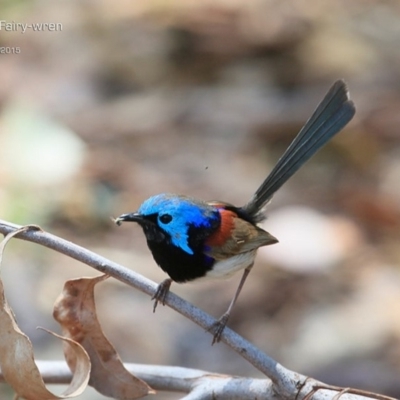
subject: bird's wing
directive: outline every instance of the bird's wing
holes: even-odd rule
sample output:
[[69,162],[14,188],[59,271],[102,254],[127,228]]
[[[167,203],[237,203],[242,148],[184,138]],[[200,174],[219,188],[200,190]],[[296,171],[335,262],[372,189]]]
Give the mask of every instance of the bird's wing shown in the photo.
[[254,250],[262,246],[273,244],[279,241],[267,232],[251,223],[240,218],[233,211],[227,210],[220,210],[221,218],[221,222],[220,226],[205,242],[205,252],[210,256],[217,260],[223,260],[236,255]]

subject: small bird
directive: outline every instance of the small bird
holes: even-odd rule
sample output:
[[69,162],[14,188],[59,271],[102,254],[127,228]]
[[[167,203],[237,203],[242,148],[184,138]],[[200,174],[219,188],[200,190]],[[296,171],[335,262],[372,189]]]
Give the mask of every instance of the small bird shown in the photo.
[[355,106],[349,98],[348,90],[344,81],[339,80],[334,83],[312,115],[279,160],[276,165],[246,205],[239,207],[220,201],[204,201],[182,195],[164,193],[153,196],[143,202],[137,212],[123,214],[113,221],[118,225],[125,221],[137,222],[142,228],[146,237],[148,246],[156,263],[168,274],[169,278],[160,283],[154,296],[154,312],[159,301],[164,305],[172,282],[182,283],[207,278],[227,277],[243,269],[243,274],[234,296],[226,312],[208,329],[213,335],[213,344],[219,341],[229,318],[231,312],[255,260],[257,249],[262,246],[272,245],[278,242],[276,238],[256,225],[266,219],[265,209],[275,192],[309,159],[351,120],[355,113]]

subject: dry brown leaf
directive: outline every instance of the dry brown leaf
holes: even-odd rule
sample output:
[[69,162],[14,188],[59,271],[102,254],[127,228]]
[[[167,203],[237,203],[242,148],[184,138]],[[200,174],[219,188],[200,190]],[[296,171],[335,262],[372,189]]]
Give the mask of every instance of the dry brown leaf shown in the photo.
[[[88,384],[90,372],[90,361],[88,355],[82,346],[70,339],[62,337],[53,333],[52,334],[64,341],[75,355],[76,363],[76,369],[71,383],[61,396],[56,396],[46,389],[45,385],[38,369],[34,361],[33,347],[30,340],[19,328],[17,324],[12,311],[7,302],[2,281],[0,280],[0,366],[6,382],[10,384],[19,396],[28,400],[59,399],[63,399],[77,396],[82,393]],[[3,252],[6,245],[11,238],[21,232],[33,228],[29,226],[26,226],[7,235],[0,245],[0,266],[2,261]]]
[[[132,399],[139,398],[154,392],[145,382],[134,376],[126,370],[118,354],[103,332],[97,317],[94,298],[94,288],[97,283],[102,281],[108,277],[104,275],[94,278],[82,278],[66,281],[62,293],[55,303],[53,315],[62,327],[64,335],[80,343],[85,349],[89,355],[92,365],[91,375],[89,384],[102,394],[117,399]],[[75,370],[75,356],[67,349],[64,354],[71,370]]]

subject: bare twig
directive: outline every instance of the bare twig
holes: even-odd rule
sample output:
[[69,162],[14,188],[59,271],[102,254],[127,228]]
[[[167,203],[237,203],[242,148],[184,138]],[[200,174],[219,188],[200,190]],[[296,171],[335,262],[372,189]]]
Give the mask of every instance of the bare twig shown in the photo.
[[[311,397],[315,400],[330,399],[342,389],[330,387],[312,379],[287,369],[265,354],[252,344],[227,327],[222,334],[221,341],[225,343],[248,361],[256,368],[267,376],[270,380],[247,380],[246,388],[252,382],[256,387],[258,381],[263,387],[254,398],[267,399],[277,396],[286,399],[295,399],[300,400],[312,393]],[[17,235],[17,238],[40,244],[86,264],[151,296],[155,294],[157,287],[155,283],[127,268],[73,243],[46,232],[33,225],[32,228]],[[206,330],[215,320],[207,314],[173,293],[168,293],[165,304],[191,320]],[[243,384],[244,378],[237,378],[218,376],[217,383],[211,387],[212,393],[219,394],[219,398],[244,398],[246,397],[232,397],[239,389],[232,390],[240,379]],[[185,399],[189,400],[209,398],[210,391],[206,392],[202,388],[209,387],[209,380],[203,385],[199,383],[200,376],[196,376],[196,385]],[[350,400],[371,398],[390,399],[389,397],[376,397],[372,393],[347,390],[341,396],[341,400]],[[0,219],[0,233],[5,234],[10,233],[21,227]],[[141,366],[141,371],[134,371],[137,376],[145,380],[143,376],[145,366]],[[264,393],[268,397],[259,397],[260,393]],[[180,373],[187,369],[179,369]],[[232,393],[227,397],[225,393]],[[149,381],[150,386],[155,385]]]
[[[148,383],[154,389],[158,391],[169,391],[185,393],[190,393],[188,398],[197,399],[207,394],[209,396],[210,392],[218,393],[218,399],[253,399],[256,392],[258,399],[263,400],[271,399],[273,396],[273,389],[271,380],[261,379],[251,379],[217,374],[205,371],[179,367],[152,365],[125,363],[125,368],[134,375]],[[48,361],[40,360],[36,362],[41,373],[42,378],[46,384],[67,384],[72,380],[72,375],[66,362],[60,361]],[[0,382],[5,381],[0,371]]]

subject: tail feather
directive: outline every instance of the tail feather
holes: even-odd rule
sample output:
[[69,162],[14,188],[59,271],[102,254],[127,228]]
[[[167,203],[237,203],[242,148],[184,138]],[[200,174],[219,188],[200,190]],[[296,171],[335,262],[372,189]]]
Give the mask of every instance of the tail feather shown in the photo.
[[349,98],[348,90],[344,81],[338,80],[333,85],[323,99],[314,112],[287,149],[271,172],[254,194],[252,198],[242,209],[247,216],[255,222],[261,222],[264,218],[263,209],[278,189],[307,161],[351,120],[355,113],[355,107],[353,103]]

